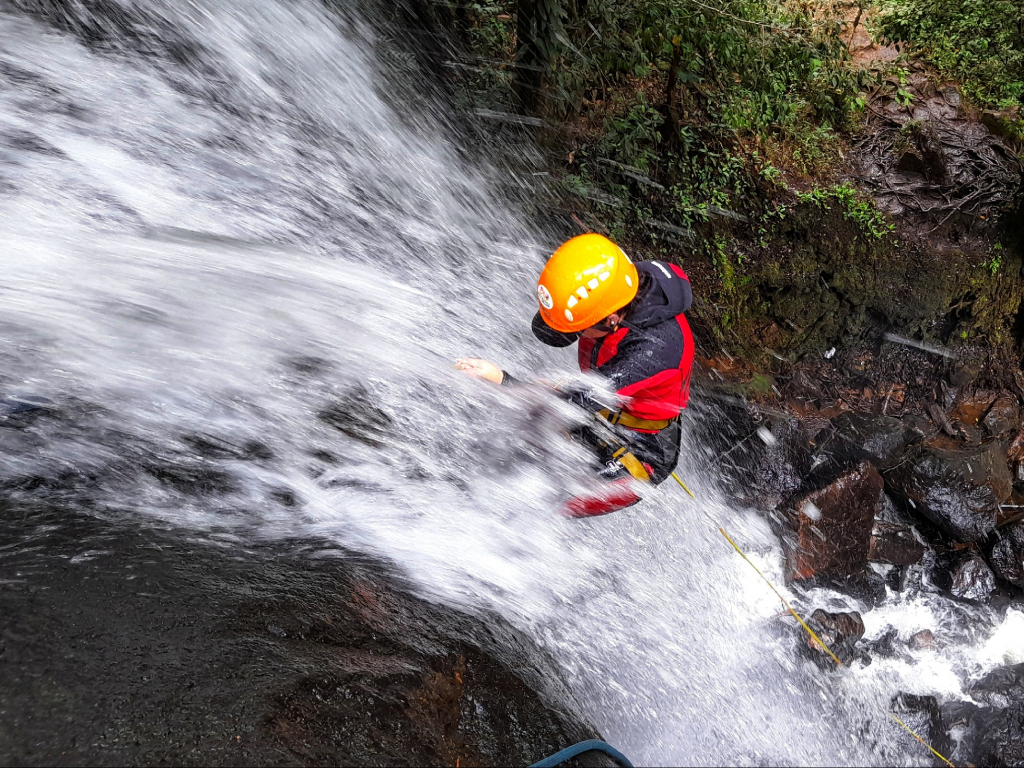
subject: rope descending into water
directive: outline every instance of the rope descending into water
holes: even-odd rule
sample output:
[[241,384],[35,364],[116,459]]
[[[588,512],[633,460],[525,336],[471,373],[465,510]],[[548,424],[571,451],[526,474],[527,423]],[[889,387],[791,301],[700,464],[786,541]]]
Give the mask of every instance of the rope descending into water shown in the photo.
[[823,650],[825,650],[838,666],[844,666],[840,660],[805,622],[790,605],[772,583],[745,554],[723,528],[719,528],[719,531],[740,555],[758,574],[768,585],[779,598],[785,607],[793,616],[803,628]]
[[[736,551],[758,574],[779,598],[789,613],[793,615],[802,627],[819,647],[828,653],[837,666],[845,666],[840,660],[805,622],[790,605],[775,586],[747,556],[723,528],[719,527],[719,531]],[[956,768],[952,762],[936,750],[919,735],[894,714],[889,712],[889,716],[898,724],[935,755],[951,768]],[[685,485],[674,471],[672,476],[692,498],[696,498],[692,491]]]

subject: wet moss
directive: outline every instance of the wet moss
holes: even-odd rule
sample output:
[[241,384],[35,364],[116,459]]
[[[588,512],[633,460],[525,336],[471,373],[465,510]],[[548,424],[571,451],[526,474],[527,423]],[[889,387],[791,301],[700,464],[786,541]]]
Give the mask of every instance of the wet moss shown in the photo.
[[771,226],[761,248],[745,250],[754,255],[734,262],[729,290],[721,290],[718,302],[701,309],[703,324],[715,328],[720,341],[733,352],[761,362],[776,356],[789,360],[822,354],[832,347],[874,343],[889,329],[929,342],[954,346],[969,342],[998,346],[1020,343],[1014,328],[1024,291],[1024,274],[1019,246],[974,239],[961,245],[932,241],[918,233],[873,237],[835,205],[826,209],[811,203],[797,203]]

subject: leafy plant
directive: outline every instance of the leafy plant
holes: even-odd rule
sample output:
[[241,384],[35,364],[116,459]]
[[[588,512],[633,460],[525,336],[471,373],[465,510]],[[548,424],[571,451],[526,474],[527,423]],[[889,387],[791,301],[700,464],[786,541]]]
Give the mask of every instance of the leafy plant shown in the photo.
[[992,276],[996,276],[1002,267],[1002,259],[1003,253],[1001,244],[997,243],[992,246],[992,257],[988,263],[987,266]]
[[1015,0],[881,0],[883,13],[878,30],[884,39],[905,44],[934,63],[944,74],[961,82],[966,92],[983,106],[999,109],[1024,105],[1024,3]]
[[821,208],[830,209],[835,202],[842,207],[844,218],[854,222],[862,232],[876,239],[881,239],[895,231],[895,225],[886,218],[884,214],[875,207],[872,201],[863,198],[849,182],[832,187],[815,189],[806,193],[797,193],[798,202],[813,204]]

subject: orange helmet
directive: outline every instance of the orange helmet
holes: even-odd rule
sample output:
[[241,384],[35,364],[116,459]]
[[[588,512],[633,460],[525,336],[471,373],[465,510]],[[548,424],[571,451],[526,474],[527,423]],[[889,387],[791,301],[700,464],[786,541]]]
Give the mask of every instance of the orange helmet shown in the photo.
[[538,280],[537,297],[542,318],[549,327],[564,333],[578,332],[594,325],[612,313],[628,304],[636,296],[639,280],[636,268],[623,251],[608,238],[597,234],[584,234],[571,239],[559,247],[547,262]]

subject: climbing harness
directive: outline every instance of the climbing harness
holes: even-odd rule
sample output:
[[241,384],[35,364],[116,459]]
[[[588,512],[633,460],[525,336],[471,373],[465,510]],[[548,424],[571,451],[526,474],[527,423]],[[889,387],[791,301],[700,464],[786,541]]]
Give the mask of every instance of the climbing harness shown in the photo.
[[644,464],[631,452],[623,445],[612,454],[612,458],[617,460],[634,478],[643,482],[651,482],[651,476]]
[[632,764],[628,759],[612,746],[601,740],[592,739],[575,744],[531,765],[530,768],[553,768],[577,756],[587,752],[598,751],[610,756],[625,768],[633,768]]
[[[604,409],[594,414],[596,419],[605,426],[618,425],[631,429],[644,430],[648,432],[660,432],[678,419],[650,420],[636,417],[622,411],[613,411],[609,409]],[[652,481],[651,474],[646,465],[629,450],[612,430],[606,430],[614,436],[614,440],[604,442],[605,447],[617,446],[612,455],[632,477],[642,482],[648,483]]]
[[612,411],[609,409],[603,409],[597,413],[607,422],[614,425],[620,425],[632,429],[648,430],[654,432],[660,431],[670,425],[676,419],[652,420],[644,419],[633,416],[623,411]]
[[[789,613],[794,617],[815,643],[829,655],[838,667],[845,666],[832,650],[827,646],[790,605],[774,585],[748,557],[723,528],[719,526],[718,530],[739,555],[754,569],[761,578],[779,598]],[[893,713],[889,712],[890,717],[950,768],[956,768],[954,764],[930,745],[924,739]],[[672,476],[693,499],[697,498],[674,471]]]

